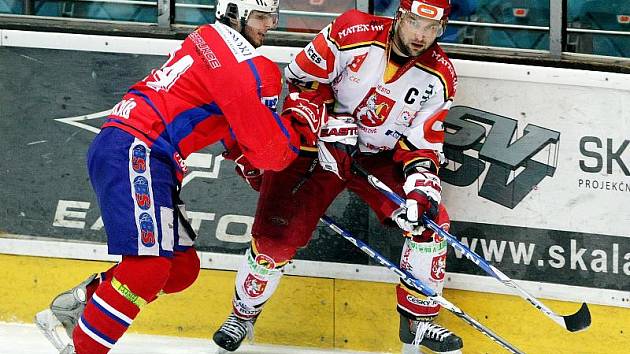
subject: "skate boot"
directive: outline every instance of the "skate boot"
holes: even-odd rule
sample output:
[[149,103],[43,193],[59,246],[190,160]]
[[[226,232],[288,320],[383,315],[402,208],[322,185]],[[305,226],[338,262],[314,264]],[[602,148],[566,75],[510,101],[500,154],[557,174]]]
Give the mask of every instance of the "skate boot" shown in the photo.
[[49,308],[36,314],[34,322],[39,329],[61,354],[74,354],[75,352],[72,343],[72,333],[78,321],[82,314],[87,302],[87,286],[96,280],[97,274],[93,274],[81,283],[68,291],[62,293],[54,298]]
[[[409,319],[401,315],[400,318],[400,325],[399,336],[403,344],[402,354],[418,353],[418,344],[422,347],[429,349],[432,353],[455,354],[462,354],[463,343],[462,339],[447,329],[433,322],[425,322]],[[422,334],[421,338],[416,334]]]
[[213,335],[213,341],[222,349],[217,353],[223,353],[236,351],[247,336],[250,342],[253,341],[254,331],[253,327],[256,320],[256,318],[249,320],[240,319],[232,312],[221,326]]

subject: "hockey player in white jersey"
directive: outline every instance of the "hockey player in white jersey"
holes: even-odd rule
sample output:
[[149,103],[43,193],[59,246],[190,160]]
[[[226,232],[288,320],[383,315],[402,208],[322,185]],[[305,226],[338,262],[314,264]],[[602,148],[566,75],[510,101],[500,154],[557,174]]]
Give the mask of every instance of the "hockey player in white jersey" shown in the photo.
[[[279,284],[282,267],[293,258],[297,250],[308,243],[319,219],[339,193],[347,189],[358,195],[372,208],[383,223],[400,226],[405,236],[400,265],[440,294],[443,288],[447,242],[422,226],[419,218],[424,213],[447,229],[450,223],[446,210],[441,203],[441,186],[438,171],[443,162],[444,119],[455,95],[457,80],[454,67],[436,41],[445,28],[450,10],[450,0],[402,0],[395,19],[374,16],[354,10],[346,12],[325,28],[298,54],[284,71],[292,91],[312,90],[331,101],[329,116],[346,117],[348,123],[332,120],[337,126],[323,126],[318,147],[303,147],[301,156],[283,171],[263,173],[257,212],[252,230],[253,242],[237,274],[232,313],[214,335],[214,340],[221,347],[234,352],[247,334],[251,334],[258,315]],[[461,338],[435,322],[440,306],[402,283],[396,286],[397,309],[400,314],[400,336],[404,352],[418,352],[418,345],[439,353],[460,353],[463,346]],[[370,186],[366,180],[349,171],[353,160],[406,198],[406,208],[400,208]]]

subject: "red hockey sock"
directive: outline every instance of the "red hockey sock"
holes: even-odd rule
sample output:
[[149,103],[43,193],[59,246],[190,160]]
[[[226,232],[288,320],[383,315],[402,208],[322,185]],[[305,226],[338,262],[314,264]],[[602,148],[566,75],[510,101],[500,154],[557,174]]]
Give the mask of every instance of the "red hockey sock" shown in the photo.
[[73,338],[76,354],[106,354],[124,333],[140,311],[141,307],[151,300],[155,299],[158,293],[163,287],[169,275],[171,260],[161,257],[124,257],[122,262],[113,269],[112,276],[101,283],[87,305],[73,333]]

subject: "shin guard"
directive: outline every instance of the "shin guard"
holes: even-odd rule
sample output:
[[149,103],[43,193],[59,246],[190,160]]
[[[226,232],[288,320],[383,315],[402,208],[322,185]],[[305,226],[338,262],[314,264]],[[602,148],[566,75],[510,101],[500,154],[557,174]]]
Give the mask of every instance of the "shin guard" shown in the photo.
[[[434,232],[422,239],[406,238],[403,247],[400,262],[401,269],[406,270],[433,289],[436,293],[441,294],[443,289],[446,265],[447,242]],[[402,282],[396,288],[399,313],[409,319],[427,321],[437,316],[440,308],[438,304],[410,288]],[[437,221],[439,225],[447,231],[450,226],[450,218],[444,206],[440,204]]]
[[285,262],[279,265],[270,257],[264,254],[258,254],[253,248],[247,251],[245,258],[237,273],[235,294],[233,300],[233,312],[239,318],[247,320],[256,318],[262,310],[262,306],[272,295],[279,284],[282,274],[281,269],[287,263]]
[[[444,240],[437,242],[433,240],[419,243],[407,238],[404,244],[401,258],[400,267],[408,271],[416,278],[426,284],[439,294],[442,294],[445,272],[445,266],[447,246]],[[396,287],[398,306],[398,311],[406,317],[412,319],[428,318],[437,316],[440,306],[433,301],[427,299],[427,297],[411,289],[406,284],[402,283]]]
[[76,354],[107,354],[131,324],[143,306],[155,299],[157,295],[168,279],[170,267],[170,260],[162,257],[135,257],[124,257],[122,261],[114,270],[111,278],[107,279],[100,284],[87,305],[73,333],[73,340]]

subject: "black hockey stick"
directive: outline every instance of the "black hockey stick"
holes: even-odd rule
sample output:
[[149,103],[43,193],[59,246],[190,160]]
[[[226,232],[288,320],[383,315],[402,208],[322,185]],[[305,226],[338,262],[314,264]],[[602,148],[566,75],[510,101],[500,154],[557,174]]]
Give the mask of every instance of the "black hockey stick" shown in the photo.
[[362,241],[357,239],[348,231],[344,229],[337,224],[329,217],[324,215],[320,220],[344,238],[352,243],[377,262],[393,271],[403,281],[409,286],[419,292],[427,296],[429,300],[433,300],[447,310],[463,320],[470,325],[487,336],[492,340],[496,342],[511,353],[520,354],[524,353],[467,314],[455,305],[437,293],[405,270],[402,270]]
[[[586,303],[582,303],[581,307],[576,313],[564,316],[558,315],[532,295],[522,288],[509,277],[464,245],[454,236],[443,229],[424,214],[421,219],[425,225],[442,237],[446,239],[449,244],[458,251],[462,253],[465,257],[480,267],[488,274],[494,277],[507,286],[516,289],[524,299],[559,325],[571,332],[581,331],[587,329],[591,323],[591,317],[590,312]],[[356,163],[352,163],[352,168],[356,173],[366,178],[370,184],[385,195],[392,201],[402,207],[405,207],[405,200],[397,194],[390,188],[376,177],[371,174]]]

